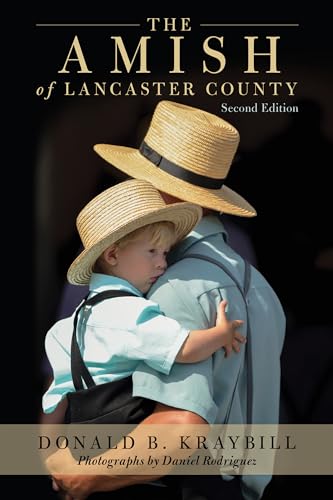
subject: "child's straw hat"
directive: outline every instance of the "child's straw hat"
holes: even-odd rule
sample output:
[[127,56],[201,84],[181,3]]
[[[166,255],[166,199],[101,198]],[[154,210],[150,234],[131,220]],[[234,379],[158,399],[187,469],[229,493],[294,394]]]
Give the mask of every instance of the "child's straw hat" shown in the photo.
[[154,186],[145,180],[129,180],[118,184],[104,191],[94,198],[82,209],[77,218],[77,228],[83,244],[84,249],[71,265],[67,274],[68,281],[73,284],[83,285],[88,283],[92,273],[93,265],[106,248],[134,230],[152,223],[163,221],[170,221],[175,225],[176,241],[180,240],[190,232],[201,218],[202,211],[199,206],[185,202],[166,205],[160,194]]

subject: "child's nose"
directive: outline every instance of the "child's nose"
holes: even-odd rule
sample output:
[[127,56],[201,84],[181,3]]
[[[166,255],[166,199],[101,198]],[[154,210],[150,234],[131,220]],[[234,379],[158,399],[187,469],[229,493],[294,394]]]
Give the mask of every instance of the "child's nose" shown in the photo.
[[160,256],[157,263],[157,267],[160,269],[165,269],[167,268],[167,264],[166,257],[164,256]]

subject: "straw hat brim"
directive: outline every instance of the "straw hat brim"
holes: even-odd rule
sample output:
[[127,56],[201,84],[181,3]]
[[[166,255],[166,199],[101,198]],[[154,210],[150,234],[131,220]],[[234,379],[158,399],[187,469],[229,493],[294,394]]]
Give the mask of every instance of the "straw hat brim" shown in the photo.
[[137,179],[142,179],[150,182],[159,190],[167,193],[183,200],[194,203],[203,207],[212,209],[217,211],[245,217],[252,217],[256,215],[256,211],[246,200],[231,189],[224,185],[218,190],[214,190],[200,187],[173,176],[167,173],[145,158],[137,149],[117,145],[99,144],[95,144],[94,149],[99,156],[125,173],[130,176]]
[[202,215],[202,211],[200,207],[190,203],[183,202],[173,204],[153,211],[124,224],[92,246],[83,250],[70,266],[67,273],[67,278],[70,283],[78,285],[84,285],[88,284],[92,273],[94,264],[100,255],[111,245],[130,233],[141,227],[157,222],[166,221],[172,222],[175,226],[176,234],[176,242],[184,238],[196,225],[200,220]]

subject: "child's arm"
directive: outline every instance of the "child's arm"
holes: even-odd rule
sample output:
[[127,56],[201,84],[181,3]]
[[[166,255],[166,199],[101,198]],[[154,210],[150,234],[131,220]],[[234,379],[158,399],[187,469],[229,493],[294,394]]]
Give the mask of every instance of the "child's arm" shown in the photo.
[[226,349],[226,357],[233,351],[240,352],[240,343],[245,343],[246,338],[236,330],[244,323],[240,320],[229,321],[226,316],[225,309],[228,301],[223,300],[219,305],[217,315],[216,326],[205,330],[192,330],[180,349],[175,361],[182,363],[193,363],[201,361],[211,356],[214,352],[223,347]]

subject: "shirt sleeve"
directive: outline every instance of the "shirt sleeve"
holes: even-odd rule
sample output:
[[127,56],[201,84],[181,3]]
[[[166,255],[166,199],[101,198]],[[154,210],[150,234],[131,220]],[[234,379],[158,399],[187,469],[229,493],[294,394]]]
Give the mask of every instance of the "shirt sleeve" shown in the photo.
[[[133,374],[133,395],[148,398],[164,404],[196,413],[210,423],[214,423],[217,412],[217,407],[213,399],[213,361],[211,356],[208,360],[193,364],[187,364],[175,363],[168,376],[158,373],[141,362]],[[151,297],[154,301],[158,302],[162,309],[167,315],[171,315],[183,325],[190,329],[207,327],[207,319],[201,313],[201,308],[196,304],[191,304],[193,297],[185,296],[174,288],[170,282],[163,282],[154,292]]]
[[56,322],[47,333],[45,340],[45,350],[53,372],[53,379],[52,383],[43,396],[42,401],[42,406],[45,413],[53,412],[60,401],[64,398],[68,391],[70,385],[72,388],[72,382],[70,360],[70,345],[71,339],[68,335],[68,331],[71,331],[73,320],[72,318],[65,318]]
[[135,331],[135,335],[131,337],[131,342],[127,343],[126,348],[126,356],[130,359],[142,360],[151,368],[165,374],[169,374],[170,370],[181,347],[189,334],[189,329],[184,328],[175,320],[165,316],[160,310],[159,306],[153,302],[146,300],[147,304],[138,317]]

